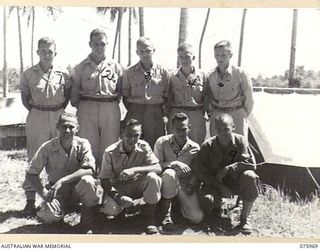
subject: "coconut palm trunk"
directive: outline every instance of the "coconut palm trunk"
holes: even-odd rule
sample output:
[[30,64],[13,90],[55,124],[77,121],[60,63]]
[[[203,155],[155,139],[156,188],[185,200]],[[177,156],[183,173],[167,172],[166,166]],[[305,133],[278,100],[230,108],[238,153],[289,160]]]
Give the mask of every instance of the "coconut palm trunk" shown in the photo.
[[119,8],[119,20],[118,18],[119,22],[118,37],[118,62],[121,63],[121,36],[122,24],[123,8]]
[[8,78],[7,61],[7,22],[7,13],[6,6],[3,6],[3,45],[3,97],[6,97],[8,92],[9,92]]
[[244,36],[244,31],[246,16],[247,9],[243,9],[242,19],[241,26],[240,39],[239,46],[238,61],[238,65],[240,68],[241,64],[242,58],[243,40]]
[[35,7],[32,7],[31,12],[32,23],[31,38],[31,64],[33,67],[34,63],[33,51],[34,49],[34,38],[35,22]]
[[[186,8],[181,8],[180,11],[180,19],[179,30],[179,34],[178,45],[186,41],[188,36],[188,9]],[[179,67],[179,62],[177,62],[177,67]]]
[[133,8],[129,8],[128,26],[128,66],[132,65],[131,64],[131,50],[132,34],[132,16]]
[[296,46],[297,24],[298,14],[298,10],[294,8],[293,13],[292,32],[291,42],[290,59],[289,72],[288,83],[289,87],[295,87],[296,84],[294,83],[295,69],[295,62]]
[[22,37],[21,24],[20,7],[17,6],[16,8],[17,14],[18,26],[19,40],[19,44],[20,60],[20,74],[21,76],[24,70],[23,53]]
[[144,26],[144,9],[143,7],[139,7],[139,33],[140,37],[145,35]]
[[208,8],[204,24],[200,40],[199,47],[199,60],[198,58],[199,65],[199,69],[201,69],[202,49],[202,45],[204,37],[208,22],[210,14],[210,8]]

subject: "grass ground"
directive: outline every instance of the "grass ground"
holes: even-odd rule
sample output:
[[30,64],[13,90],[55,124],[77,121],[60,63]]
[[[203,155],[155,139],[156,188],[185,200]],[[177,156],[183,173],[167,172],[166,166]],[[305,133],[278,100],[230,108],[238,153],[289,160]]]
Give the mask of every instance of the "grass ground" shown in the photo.
[[[309,201],[299,201],[291,202],[289,198],[284,195],[280,192],[264,184],[262,191],[254,206],[252,213],[251,220],[254,230],[251,236],[259,237],[296,238],[309,238],[320,239],[320,201],[317,195]],[[0,233],[18,234],[22,233],[33,234],[65,234],[63,233],[72,234],[77,233],[77,225],[80,221],[80,211],[70,211],[65,217],[63,222],[50,225],[45,225],[41,223],[35,218],[26,219],[21,217],[20,212],[23,208],[25,204],[23,192],[21,187],[24,177],[24,172],[27,166],[26,159],[26,150],[19,151],[0,151],[0,191],[1,195],[0,210]],[[176,235],[195,235],[244,236],[232,229],[237,223],[239,219],[239,210],[229,211],[225,209],[223,218],[219,218],[214,216],[207,218],[199,225],[191,225],[179,217],[177,220],[179,226],[176,231],[169,233]],[[97,233],[102,234],[143,234],[143,216],[138,214],[130,217],[113,219],[101,218],[95,228]],[[235,202],[235,199],[227,199],[224,205],[226,208]],[[36,200],[39,206],[40,201]],[[168,234],[165,231],[161,234]]]

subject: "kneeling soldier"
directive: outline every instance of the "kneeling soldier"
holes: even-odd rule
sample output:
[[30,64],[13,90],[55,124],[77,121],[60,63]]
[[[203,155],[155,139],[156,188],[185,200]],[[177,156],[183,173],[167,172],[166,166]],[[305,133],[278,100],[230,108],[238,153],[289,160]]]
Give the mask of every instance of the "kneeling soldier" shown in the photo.
[[[81,219],[81,229],[86,232],[90,232],[94,212],[94,208],[100,200],[96,194],[96,187],[94,178],[92,176],[95,170],[95,161],[91,151],[91,147],[88,140],[80,138],[75,135],[79,128],[77,118],[74,114],[64,113],[60,117],[56,126],[59,132],[59,136],[48,141],[42,144],[34,156],[27,171],[26,177],[32,186],[36,191],[44,200],[40,210],[37,215],[46,223],[56,222],[63,219],[64,209],[67,205],[71,205],[69,201],[73,201],[73,197],[83,205],[83,209]],[[40,183],[39,175],[42,171],[44,167],[48,175],[49,184],[45,187]]]
[[238,227],[242,233],[251,233],[252,229],[248,219],[254,202],[258,195],[257,179],[259,178],[255,172],[256,166],[247,142],[243,136],[238,134],[234,133],[234,123],[232,117],[227,114],[220,114],[215,119],[215,124],[217,131],[217,136],[212,137],[203,143],[197,156],[197,160],[195,165],[197,173],[202,182],[202,187],[200,191],[200,201],[206,214],[214,208],[220,205],[221,198],[230,198],[236,192],[243,201],[243,206],[240,217],[240,223]]
[[141,135],[141,124],[136,120],[130,118],[125,125],[122,135],[122,140],[109,146],[104,153],[102,161],[102,168],[98,178],[101,179],[101,184],[104,190],[104,201],[100,211],[111,216],[116,216],[121,213],[123,209],[129,207],[133,204],[133,199],[142,198],[146,204],[144,206],[144,213],[146,221],[146,234],[153,234],[158,233],[154,218],[155,214],[156,206],[161,197],[161,178],[157,174],[161,173],[161,168],[158,160],[152,151],[148,143],[139,139]]
[[155,144],[154,152],[160,162],[163,171],[162,176],[162,198],[159,205],[161,210],[160,212],[163,228],[169,230],[172,228],[173,223],[171,217],[171,199],[177,196],[182,214],[185,218],[194,223],[200,223],[203,217],[203,213],[199,205],[196,184],[196,180],[193,175],[190,167],[191,163],[199,149],[199,145],[188,137],[190,126],[188,116],[183,113],[176,113],[172,118],[172,126],[173,134],[160,137]]

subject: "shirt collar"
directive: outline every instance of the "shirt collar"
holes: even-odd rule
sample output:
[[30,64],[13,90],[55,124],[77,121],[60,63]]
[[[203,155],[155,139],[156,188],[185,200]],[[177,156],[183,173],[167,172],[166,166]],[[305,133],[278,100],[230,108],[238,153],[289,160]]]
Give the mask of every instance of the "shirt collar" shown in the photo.
[[[121,154],[127,154],[127,153],[124,148],[122,139],[118,145],[118,152]],[[140,146],[140,142],[138,141],[135,145],[135,147],[133,151],[135,152],[139,152],[143,151]]]
[[[141,61],[139,61],[134,67],[135,71],[145,72],[145,70],[141,63]],[[157,66],[156,64],[153,64],[151,70],[150,68],[150,72],[152,69],[153,71],[156,70]]]
[[[179,146],[175,139],[173,134],[172,134],[169,139],[169,142],[171,146],[175,147],[179,147]],[[182,150],[190,145],[191,146],[192,146],[191,144],[191,140],[188,136],[186,142],[181,149]]]

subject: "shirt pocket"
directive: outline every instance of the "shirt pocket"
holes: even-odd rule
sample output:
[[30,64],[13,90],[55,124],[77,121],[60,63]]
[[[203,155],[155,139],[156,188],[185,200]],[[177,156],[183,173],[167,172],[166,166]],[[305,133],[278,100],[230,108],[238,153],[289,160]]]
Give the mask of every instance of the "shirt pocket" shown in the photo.
[[80,86],[81,86],[81,90],[85,92],[95,92],[98,90],[98,86],[97,86],[99,75],[98,77],[98,72],[96,72],[84,71],[81,81]]
[[102,86],[100,87],[104,90],[108,90],[110,93],[115,94],[117,91],[117,84],[118,78],[119,78],[117,73],[113,70],[109,69],[106,69],[101,75]]
[[163,95],[164,88],[162,80],[162,76],[160,75],[158,76],[154,76],[156,77],[152,78],[148,85],[148,91],[152,97],[162,97]]
[[58,74],[55,74],[49,81],[49,85],[52,89],[52,93],[55,100],[55,101],[59,102],[63,102],[64,100],[64,91],[65,81],[64,77],[62,73]]

